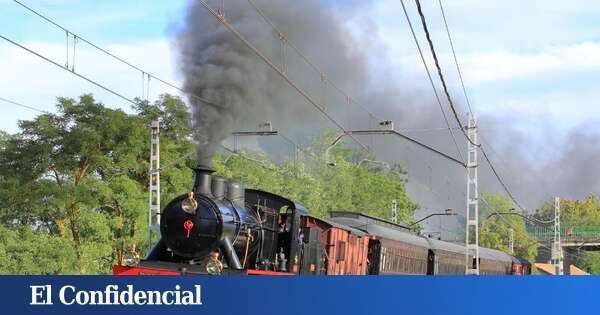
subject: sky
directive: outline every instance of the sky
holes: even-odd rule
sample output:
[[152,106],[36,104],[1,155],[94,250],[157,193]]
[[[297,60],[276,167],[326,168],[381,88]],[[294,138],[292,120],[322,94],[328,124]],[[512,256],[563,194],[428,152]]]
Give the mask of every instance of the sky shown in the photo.
[[[492,112],[497,115],[521,116],[519,122],[523,128],[534,128],[539,121],[549,123],[560,129],[567,129],[586,121],[600,117],[600,109],[597,105],[597,84],[594,80],[600,67],[600,26],[596,17],[600,10],[600,3],[595,1],[474,1],[459,0],[446,2],[445,10],[469,96],[476,112],[482,114]],[[437,49],[444,57],[442,63],[451,82],[457,99],[461,98],[441,16],[437,1],[422,1]],[[398,22],[398,9],[392,9],[400,1],[380,1],[377,20],[382,24],[379,30],[383,38],[406,38],[408,34],[404,21]],[[390,41],[390,55],[398,56],[401,72],[418,77],[424,74],[417,61],[414,46],[405,41]],[[413,23],[419,26],[417,16],[413,15]]]
[[[598,133],[596,122],[600,120],[599,91],[596,79],[600,71],[600,2],[591,0],[567,1],[550,0],[510,1],[451,0],[443,3],[465,84],[474,112],[481,116],[493,116],[530,137],[524,154],[533,161],[551,159],[553,146],[560,147],[565,140],[562,136],[583,125],[590,126],[583,132]],[[181,86],[182,80],[176,65],[177,54],[173,46],[174,34],[184,19],[187,1],[125,1],[21,0],[27,5],[49,17],[70,30],[156,76]],[[176,90],[152,79],[148,86],[141,73],[106,56],[80,41],[76,44],[74,57],[72,36],[67,53],[65,32],[49,24],[12,1],[0,0],[0,34],[40,53],[63,65],[68,62],[77,71],[129,98],[142,97],[146,88],[151,99],[164,92],[177,94]],[[84,93],[93,93],[96,98],[111,107],[128,110],[132,104],[99,88],[0,39],[0,97],[47,111],[54,112],[57,97],[76,97]],[[382,45],[372,53],[373,61],[384,55],[392,62],[378,65],[394,72],[394,80],[409,82],[420,93],[432,93],[398,0],[377,0],[366,14],[374,24],[367,28],[356,27],[355,32],[371,32],[381,40]],[[461,113],[467,112],[437,0],[427,0],[422,3],[449,87]],[[0,129],[12,133],[18,132],[18,121],[31,119],[39,113],[1,101]],[[430,68],[434,68],[413,1],[405,1]],[[496,135],[489,139],[491,147],[507,147],[499,135],[501,126],[480,126],[482,134]],[[353,6],[352,1],[332,1],[334,6]],[[549,128],[555,131],[550,137],[545,131]]]
[[[444,5],[467,89],[476,112],[483,114],[493,112],[497,115],[518,116],[517,123],[523,128],[531,128],[542,122],[564,130],[600,117],[595,78],[600,68],[600,25],[597,21],[600,5],[598,1],[487,1],[453,0]],[[181,81],[178,75],[171,46],[173,31],[184,17],[186,1],[136,1],[82,1],[68,0],[44,1],[22,0],[28,5],[57,21],[70,30],[158,76],[177,83]],[[0,78],[0,97],[48,110],[53,109],[56,96],[76,96],[89,90],[106,98],[106,104],[123,103],[68,73],[3,41],[0,45],[0,63],[4,75]],[[387,46],[386,53],[394,60],[400,79],[410,78],[426,87],[428,83],[401,11],[400,1],[377,0],[371,18],[376,22],[378,34]],[[42,20],[12,1],[2,0],[0,14],[3,35],[49,56],[61,64],[66,62],[65,33]],[[140,96],[142,89],[141,74],[98,53],[78,41],[75,58],[76,70],[110,86],[128,97]],[[422,1],[434,41],[456,98],[462,99],[437,1]],[[18,119],[30,119],[36,112],[27,112],[2,102],[3,114],[0,121],[3,130],[16,133]],[[412,0],[406,2],[419,37],[423,39]],[[154,95],[162,91],[175,92],[156,82],[150,82],[150,93]]]
[[[520,116],[517,123],[528,129],[542,121],[561,129],[567,129],[600,116],[595,78],[600,68],[600,25],[597,21],[600,5],[597,1],[484,1],[456,0],[445,4],[446,14],[471,102],[478,113],[493,112],[497,115]],[[187,1],[152,1],[151,5],[144,1],[78,1],[72,0],[42,1],[24,0],[23,2],[91,41],[160,77],[176,83],[180,83],[171,46],[174,31],[183,18]],[[3,41],[0,45],[0,63],[4,75],[0,78],[0,96],[25,104],[52,111],[57,96],[76,96],[89,91],[107,98],[107,104],[123,102],[106,95],[88,83]],[[377,25],[376,31],[387,46],[385,51],[396,64],[388,65],[398,69],[399,79],[411,78],[425,88],[428,84],[401,10],[400,1],[377,0],[371,18]],[[42,20],[12,1],[0,0],[0,18],[3,35],[49,56],[60,64],[66,63],[65,32]],[[95,51],[84,43],[77,42],[75,59],[76,70],[130,97],[141,96],[142,86],[141,74]],[[422,1],[434,40],[456,99],[462,99],[437,1]],[[18,119],[29,119],[36,114],[2,103],[3,113],[0,121],[3,131],[16,132]],[[421,41],[420,25],[412,1],[406,2]],[[150,82],[150,92],[153,96],[162,91],[175,92],[156,82]]]

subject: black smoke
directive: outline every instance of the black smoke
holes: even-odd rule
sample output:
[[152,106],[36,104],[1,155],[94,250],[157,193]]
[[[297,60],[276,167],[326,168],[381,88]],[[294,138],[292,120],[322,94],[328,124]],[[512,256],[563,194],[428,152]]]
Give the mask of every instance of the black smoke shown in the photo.
[[[407,130],[407,134],[457,157],[466,155],[466,142],[460,131],[455,133],[459,146],[458,151],[448,131],[410,132],[414,129],[432,129],[447,126],[429,86],[416,83],[387,67],[392,61],[380,39],[375,24],[369,19],[372,2],[368,1],[347,3],[308,0],[304,1],[255,1],[284,34],[334,82],[380,118],[395,120],[396,129]],[[323,129],[335,130],[335,126],[326,120],[305,100],[207,11],[198,1],[191,1],[183,27],[177,37],[180,67],[187,91],[212,101],[205,103],[191,99],[200,164],[207,165],[218,146],[234,131],[254,129],[263,121],[272,121],[275,127],[294,136],[309,135]],[[538,125],[540,137],[534,137],[514,127],[515,117],[488,115],[478,116],[482,134],[491,146],[488,152],[508,186],[519,201],[528,209],[533,209],[555,195],[570,198],[579,198],[600,189],[600,175],[596,164],[600,156],[600,137],[587,131],[594,125],[579,126],[566,135],[542,123]],[[360,140],[372,146],[379,160],[404,163],[408,169],[409,191],[428,213],[448,208],[464,213],[466,177],[463,169],[446,160],[396,138],[390,137],[365,137]],[[313,70],[288,46],[285,61],[288,76],[325,107],[331,115],[349,129],[376,127],[377,119],[366,119],[367,115],[355,104],[347,104],[345,99],[320,80],[320,74]],[[268,26],[246,1],[226,1],[225,13],[227,20],[279,67],[283,62],[279,35]],[[480,191],[504,192],[480,155]],[[461,91],[456,89],[451,92],[461,111],[461,117],[465,123],[466,106],[460,103]],[[447,103],[443,102],[444,109],[453,129],[458,126],[448,109]],[[406,46],[415,47],[410,38],[406,37]],[[218,1],[212,1],[213,8],[218,9]]]
[[[199,1],[192,1],[189,5],[184,26],[178,34],[179,67],[183,75],[185,91],[211,101],[207,103],[190,98],[194,119],[195,137],[198,144],[198,162],[203,165],[209,165],[212,156],[220,143],[230,136],[231,132],[246,129],[256,129],[256,124],[267,120],[272,121],[276,127],[283,129],[314,130],[314,126],[332,128],[305,100],[287,85],[275,71],[271,69],[203,7]],[[258,5],[289,38],[318,64],[324,65],[323,70],[346,89],[365,80],[367,59],[363,51],[344,25],[352,16],[339,17],[324,1],[309,0],[305,1],[255,1]],[[225,14],[227,20],[280,68],[282,64],[283,56],[278,34],[269,27],[246,1],[226,1]],[[285,60],[288,76],[309,93],[319,95],[319,104],[326,104],[319,75],[307,70],[307,66],[297,54],[288,46],[285,53]],[[327,102],[328,111],[337,112],[339,103]],[[218,3],[212,3],[214,9],[218,9]]]

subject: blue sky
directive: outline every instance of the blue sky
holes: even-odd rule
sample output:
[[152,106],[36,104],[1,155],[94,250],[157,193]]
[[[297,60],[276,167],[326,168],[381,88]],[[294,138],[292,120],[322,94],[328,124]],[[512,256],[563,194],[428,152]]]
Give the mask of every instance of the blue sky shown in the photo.
[[[22,2],[90,41],[118,55],[153,74],[173,82],[179,82],[170,45],[171,33],[183,16],[185,5],[184,1],[153,1],[150,6],[148,1],[79,1],[69,0],[47,1],[29,1]],[[130,108],[128,103],[82,80],[63,70],[2,41],[0,45],[0,68],[3,74],[0,79],[0,96],[24,104],[50,111],[54,110],[56,96],[76,97],[84,93],[92,92],[100,100],[113,107]],[[2,35],[14,40],[47,56],[60,64],[66,64],[66,33],[41,19],[12,1],[0,0],[0,20],[2,24]],[[77,45],[75,65],[77,71],[131,98],[141,96],[142,85],[141,74],[96,51],[80,41]],[[18,120],[33,118],[38,113],[1,102],[3,113],[0,117],[0,128],[11,133],[16,132]],[[157,82],[151,82],[150,89],[151,97],[164,92],[177,92]],[[68,55],[72,63],[72,52]]]
[[[541,120],[565,130],[600,117],[600,108],[597,104],[596,78],[600,67],[600,25],[597,21],[600,5],[597,1],[490,1],[456,0],[446,2],[445,7],[466,84],[476,112],[518,116],[517,123],[528,126]],[[187,1],[129,1],[23,0],[23,2],[94,42],[169,80],[180,82],[171,45],[171,34],[183,17]],[[0,96],[51,111],[56,95],[76,96],[89,90],[109,104],[122,102],[92,86],[11,46],[3,41],[0,45],[0,63],[4,74],[0,80]],[[375,1],[373,19],[377,25],[378,34],[387,46],[387,53],[394,62],[400,79],[410,79],[425,88],[427,84],[398,1],[392,0]],[[2,34],[47,54],[60,63],[65,63],[65,34],[11,1],[0,0],[0,20],[3,24]],[[79,44],[75,64],[81,72],[106,83],[130,97],[140,96],[141,80],[138,74]],[[461,99],[437,1],[423,1],[434,40],[456,99]],[[17,120],[31,118],[34,114],[3,103],[3,113],[0,123],[4,130],[15,133]],[[406,1],[422,45],[425,45],[413,1]],[[151,83],[151,95],[170,91],[166,87]]]

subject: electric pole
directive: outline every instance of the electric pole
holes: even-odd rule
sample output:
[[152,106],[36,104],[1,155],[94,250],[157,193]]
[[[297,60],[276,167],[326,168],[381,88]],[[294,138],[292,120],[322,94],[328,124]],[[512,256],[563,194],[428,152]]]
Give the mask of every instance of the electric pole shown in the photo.
[[478,147],[475,145],[477,142],[477,133],[476,120],[474,114],[468,113],[468,119],[467,134],[468,138],[467,145],[468,152],[467,157],[467,201],[466,234],[465,243],[466,247],[465,260],[465,274],[470,275],[479,275],[479,257],[478,234],[478,178],[477,174],[478,162],[477,151]]
[[561,243],[560,228],[560,201],[559,197],[555,197],[554,210],[554,236],[552,250],[552,262],[555,266],[555,275],[563,275],[563,256]]
[[392,201],[392,207],[391,211],[392,213],[391,217],[391,221],[396,224],[397,224],[398,219],[397,216],[397,201],[398,200],[394,199]]
[[514,231],[512,227],[508,229],[509,235],[509,250],[511,255],[514,255]]
[[160,124],[158,120],[151,121],[150,146],[149,191],[148,224],[148,238],[150,250],[153,244],[154,235],[157,241],[160,237],[160,161],[159,142]]

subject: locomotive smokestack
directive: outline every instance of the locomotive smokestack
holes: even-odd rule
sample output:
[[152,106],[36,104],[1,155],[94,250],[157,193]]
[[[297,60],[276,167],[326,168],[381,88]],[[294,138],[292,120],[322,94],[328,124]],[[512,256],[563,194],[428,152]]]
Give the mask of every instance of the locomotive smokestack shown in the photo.
[[203,194],[207,196],[212,196],[211,184],[212,180],[212,173],[214,173],[214,169],[204,165],[199,165],[193,169],[195,174],[195,178],[193,187],[193,191],[197,193]]

